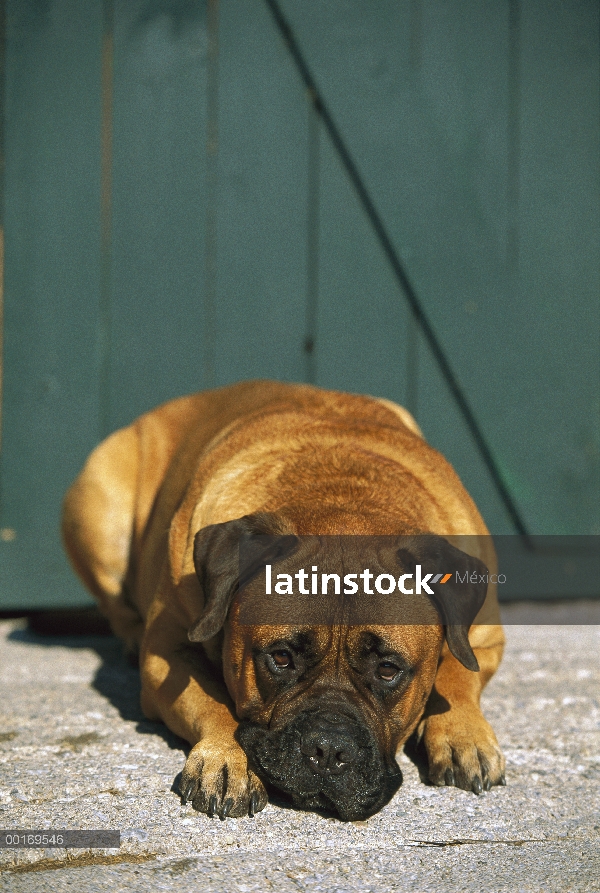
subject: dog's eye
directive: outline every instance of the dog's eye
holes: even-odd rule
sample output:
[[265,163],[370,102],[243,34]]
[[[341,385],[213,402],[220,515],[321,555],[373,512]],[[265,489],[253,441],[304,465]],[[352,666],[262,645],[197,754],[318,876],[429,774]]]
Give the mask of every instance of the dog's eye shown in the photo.
[[394,680],[400,671],[396,665],[388,661],[383,661],[379,663],[377,670],[379,677],[386,682],[390,682]]
[[292,656],[287,650],[279,650],[271,653],[271,658],[277,669],[293,669],[294,667]]

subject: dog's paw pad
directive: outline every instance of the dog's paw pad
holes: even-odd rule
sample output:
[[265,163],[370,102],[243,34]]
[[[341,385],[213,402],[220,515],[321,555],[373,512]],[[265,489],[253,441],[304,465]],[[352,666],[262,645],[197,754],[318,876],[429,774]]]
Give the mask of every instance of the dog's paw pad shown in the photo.
[[267,795],[261,780],[248,768],[246,756],[236,743],[228,747],[202,740],[190,752],[183,771],[180,784],[180,791],[183,803],[191,801],[193,808],[210,816],[218,816],[222,819],[254,815],[265,807],[268,801]]

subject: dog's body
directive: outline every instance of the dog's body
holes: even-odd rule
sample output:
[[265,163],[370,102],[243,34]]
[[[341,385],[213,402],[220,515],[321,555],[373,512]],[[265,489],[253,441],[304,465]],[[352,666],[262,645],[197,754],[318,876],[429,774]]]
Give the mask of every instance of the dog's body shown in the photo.
[[429,757],[430,779],[436,784],[454,784],[477,792],[504,781],[504,762],[492,730],[479,711],[479,695],[501,660],[503,641],[494,586],[481,590],[471,593],[477,620],[468,637],[464,626],[443,626],[436,613],[428,624],[382,626],[374,616],[368,624],[297,629],[289,625],[245,625],[239,622],[236,545],[240,537],[266,533],[276,537],[349,534],[398,536],[428,533],[431,548],[453,551],[470,571],[483,565],[495,572],[494,549],[480,515],[448,463],[425,442],[409,413],[388,401],[271,382],[249,382],[169,402],[112,435],[94,451],[64,500],[63,535],[72,563],[129,649],[139,653],[142,679],[142,706],[148,718],[160,719],[193,746],[183,772],[182,793],[200,810],[235,816],[254,812],[268,801],[260,776],[291,794],[297,806],[335,808],[343,818],[360,818],[380,808],[398,785],[397,750],[417,727]]

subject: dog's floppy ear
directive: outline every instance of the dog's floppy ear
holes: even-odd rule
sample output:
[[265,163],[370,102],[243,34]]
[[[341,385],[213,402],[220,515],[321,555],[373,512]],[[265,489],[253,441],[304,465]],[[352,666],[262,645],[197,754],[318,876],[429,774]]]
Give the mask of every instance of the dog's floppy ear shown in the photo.
[[[265,513],[258,513],[230,521],[205,527],[198,531],[195,537],[193,554],[195,569],[204,597],[204,608],[200,617],[187,633],[191,642],[203,642],[217,634],[225,622],[230,605],[238,588],[246,583],[258,572],[265,561],[273,560],[291,552],[297,543],[296,536],[286,534],[276,516]],[[243,539],[247,545],[244,565],[243,580],[239,579],[240,569],[239,546]]]
[[445,628],[446,641],[451,652],[466,668],[475,672],[479,671],[479,665],[468,639],[469,628],[483,604],[487,593],[488,569],[482,561],[454,547],[445,538],[431,534],[406,538],[411,540],[400,548],[398,555],[404,564],[422,563],[423,575],[434,571],[433,575],[451,576],[445,584],[428,582],[433,594],[428,596],[438,610]]

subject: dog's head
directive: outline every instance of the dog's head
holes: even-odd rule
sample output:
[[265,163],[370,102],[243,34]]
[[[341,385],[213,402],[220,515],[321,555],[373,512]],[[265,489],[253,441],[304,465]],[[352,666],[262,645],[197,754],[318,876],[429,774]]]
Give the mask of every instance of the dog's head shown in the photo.
[[[438,536],[343,538],[332,548],[332,537],[298,537],[275,516],[256,515],[202,529],[195,538],[194,562],[204,597],[204,611],[189,632],[191,642],[205,642],[224,629],[223,660],[224,678],[240,719],[239,740],[256,771],[268,782],[291,797],[296,807],[334,811],[344,820],[363,819],[380,809],[399,787],[402,777],[394,753],[416,726],[432,688],[444,639],[453,655],[470,670],[479,670],[468,640],[468,628],[486,598],[485,565]],[[454,571],[467,584],[457,588],[455,580],[436,586],[424,573],[431,567]],[[361,585],[372,593],[347,593],[354,588],[360,567],[369,569],[370,575]],[[311,581],[312,571],[329,571],[337,569],[340,586],[333,575],[327,582],[327,595],[322,594],[322,573]],[[245,559],[240,572],[239,541],[245,542]],[[348,571],[353,571],[352,584],[342,587],[341,582]],[[308,569],[305,580],[295,575],[299,567]],[[414,581],[427,580],[419,595]],[[267,585],[265,566],[271,567],[271,583]]]

